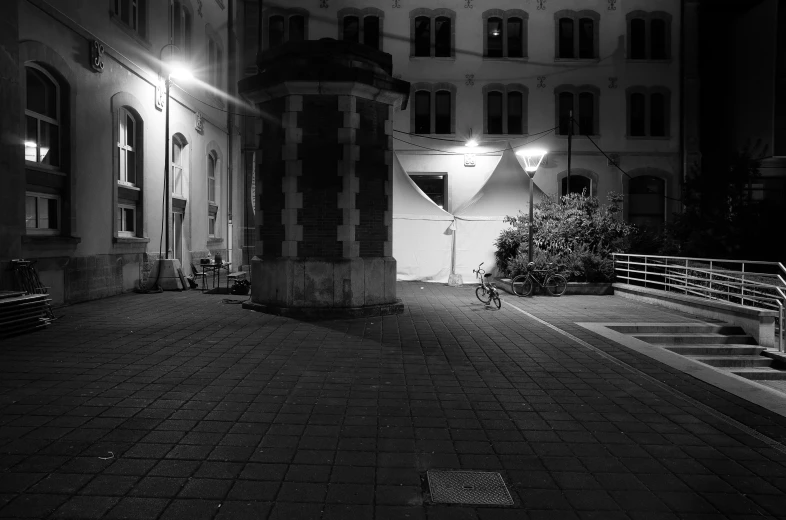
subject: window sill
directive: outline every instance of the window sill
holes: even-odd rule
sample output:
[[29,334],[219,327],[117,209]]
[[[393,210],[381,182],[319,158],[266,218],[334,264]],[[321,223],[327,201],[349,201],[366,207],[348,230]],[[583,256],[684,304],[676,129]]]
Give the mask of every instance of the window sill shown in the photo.
[[637,58],[626,58],[626,63],[663,63],[667,64],[672,62],[672,58],[658,59],[651,59],[647,58],[643,59]]
[[146,244],[150,242],[150,239],[146,237],[135,237],[121,236],[117,236],[113,238],[113,243],[124,244]]
[[219,245],[224,243],[224,239],[223,238],[215,237],[209,237],[207,240],[207,244],[208,246],[215,245]]
[[59,169],[54,167],[43,165],[44,164],[29,161],[25,161],[25,169],[29,170],[33,170],[49,174],[57,175],[65,177],[67,174]]
[[426,56],[418,56],[410,55],[410,61],[425,61],[429,60],[446,61],[454,61],[456,60],[455,56],[446,57]]
[[578,63],[576,62],[585,63],[596,63],[600,62],[600,58],[563,58],[555,57],[554,60],[556,62],[563,62]]
[[667,141],[671,139],[671,136],[635,136],[625,135],[626,139],[631,140],[648,140]]
[[[457,134],[453,133],[447,134],[442,134],[434,133],[424,134],[412,133],[411,137],[417,137],[428,138],[432,137],[447,138],[455,138]],[[456,144],[461,144],[463,147],[463,144],[459,143]]]
[[23,235],[21,238],[22,243],[36,245],[59,246],[75,246],[81,242],[81,237],[58,235],[51,235],[41,234],[39,235]]
[[491,140],[494,139],[516,139],[525,138],[529,136],[529,134],[482,134],[482,139],[480,140],[487,139]]
[[134,184],[123,181],[118,180],[117,183],[118,186],[127,189],[137,191],[141,191],[141,189]]
[[[571,137],[575,139],[578,138],[583,139],[588,137],[594,139],[600,138],[603,137],[599,134],[595,134],[587,136],[588,135],[580,134],[575,134]],[[557,138],[568,140],[568,135],[555,134]]]
[[152,52],[152,44],[144,37],[130,27],[119,18],[114,12],[110,11],[110,18],[114,24],[121,28],[120,29],[137,42],[148,50]]
[[481,58],[485,61],[501,61],[503,62],[508,61],[521,62],[525,62],[529,60],[529,56],[519,57],[494,57],[484,56]]

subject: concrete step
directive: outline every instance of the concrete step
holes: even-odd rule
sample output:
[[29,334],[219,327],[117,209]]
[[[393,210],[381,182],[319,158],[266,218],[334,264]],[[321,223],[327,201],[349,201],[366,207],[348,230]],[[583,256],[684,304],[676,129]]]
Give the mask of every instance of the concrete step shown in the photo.
[[609,328],[618,332],[627,334],[646,333],[672,333],[676,334],[691,333],[706,333],[721,334],[744,335],[745,333],[741,327],[733,325],[718,325],[698,323],[696,324],[680,324],[676,325],[666,324],[646,324],[624,325],[617,325],[609,326]]
[[696,345],[713,344],[736,344],[755,345],[756,341],[752,336],[741,334],[728,334],[698,333],[694,334],[686,333],[675,334],[657,333],[645,333],[643,334],[633,334],[635,338],[648,343],[661,345],[668,344]]
[[696,356],[685,356],[715,367],[734,368],[763,367],[771,367],[773,363],[772,359],[766,357],[754,355],[748,355],[736,356],[732,355],[726,356],[704,356],[700,355]]
[[728,355],[760,355],[766,348],[756,345],[713,344],[706,344],[704,345],[695,345],[671,346],[663,347],[667,350],[683,355],[713,355],[717,356]]
[[753,380],[786,380],[786,371],[779,370],[771,368],[764,367],[762,368],[758,368],[730,369],[729,371],[733,374]]

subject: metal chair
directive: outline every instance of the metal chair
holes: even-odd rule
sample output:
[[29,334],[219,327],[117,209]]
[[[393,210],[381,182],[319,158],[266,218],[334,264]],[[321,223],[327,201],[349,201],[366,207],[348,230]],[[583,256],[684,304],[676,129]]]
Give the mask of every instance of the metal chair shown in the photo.
[[203,271],[199,272],[194,264],[192,262],[191,266],[192,272],[194,279],[201,278],[201,291],[204,293],[206,285],[207,274]]

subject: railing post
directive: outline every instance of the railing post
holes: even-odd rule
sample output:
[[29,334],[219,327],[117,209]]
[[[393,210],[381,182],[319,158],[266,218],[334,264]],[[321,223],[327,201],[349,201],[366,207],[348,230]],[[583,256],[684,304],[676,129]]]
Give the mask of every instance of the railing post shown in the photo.
[[644,271],[645,269],[644,278],[644,282],[645,282],[644,286],[647,287],[648,277],[647,273],[648,271],[648,256],[644,256]]
[[709,288],[709,294],[712,295],[713,293],[713,266],[713,262],[714,261],[710,260],[710,267]]
[[741,273],[741,300],[740,304],[744,306],[745,297],[744,299],[745,291],[745,265],[743,261],[742,266]]
[[689,260],[687,259],[686,258],[685,263],[684,280],[685,292],[686,296],[688,293],[688,276]]

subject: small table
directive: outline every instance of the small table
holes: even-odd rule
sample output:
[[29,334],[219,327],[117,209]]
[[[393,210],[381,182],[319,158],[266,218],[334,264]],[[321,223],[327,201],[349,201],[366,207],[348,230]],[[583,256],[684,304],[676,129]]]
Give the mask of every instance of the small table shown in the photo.
[[[222,264],[210,263],[212,264],[200,264],[202,268],[202,272],[207,275],[208,272],[212,272],[213,283],[212,284],[212,288],[215,288],[216,284],[216,280],[218,277],[218,282],[220,286],[220,272],[222,269],[226,269],[228,275],[230,271],[231,263],[227,262],[223,262]],[[227,282],[226,287],[228,291],[229,278],[227,278]],[[205,276],[205,280],[208,278]]]

